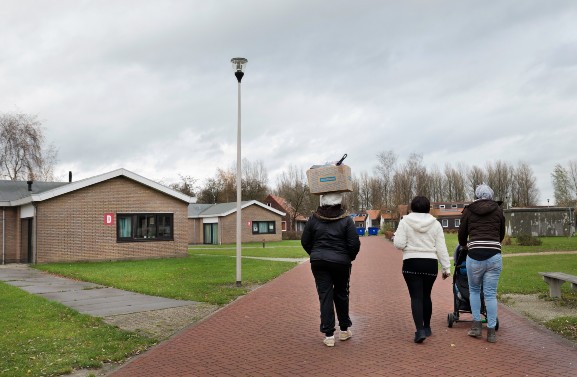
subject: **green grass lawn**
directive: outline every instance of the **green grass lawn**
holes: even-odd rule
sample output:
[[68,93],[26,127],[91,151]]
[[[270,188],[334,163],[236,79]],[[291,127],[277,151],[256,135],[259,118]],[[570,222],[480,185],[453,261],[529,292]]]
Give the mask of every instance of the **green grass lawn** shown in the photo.
[[252,259],[242,259],[242,287],[236,287],[236,259],[226,255],[197,255],[193,253],[189,257],[183,258],[158,259],[135,261],[101,262],[89,263],[60,263],[37,265],[36,268],[56,274],[77,279],[149,295],[165,297],[176,299],[199,301],[220,305],[225,304],[246,293],[252,286],[262,284],[293,268],[297,262],[282,262]]
[[[307,258],[308,256],[302,247],[299,240],[285,240],[278,242],[270,243],[265,243],[263,248],[263,243],[250,243],[242,244],[241,250],[242,256],[261,257],[292,258]],[[236,245],[232,245],[199,245],[189,246],[189,255],[221,255],[236,256]]]
[[130,332],[124,331],[104,323],[101,319],[81,314],[58,303],[52,302],[38,296],[30,294],[10,285],[0,282],[0,300],[1,304],[0,327],[0,376],[52,376],[71,372],[73,368],[92,368],[101,366],[103,362],[120,361],[143,351],[157,342],[153,339],[147,338]]

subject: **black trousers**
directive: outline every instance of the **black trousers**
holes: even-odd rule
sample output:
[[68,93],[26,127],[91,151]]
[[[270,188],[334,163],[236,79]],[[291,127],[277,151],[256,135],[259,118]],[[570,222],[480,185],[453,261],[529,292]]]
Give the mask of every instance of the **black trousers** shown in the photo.
[[430,327],[430,322],[432,314],[432,305],[431,294],[432,288],[437,277],[438,267],[438,263],[437,259],[417,258],[412,259],[407,259],[403,261],[403,276],[408,288],[411,300],[411,310],[416,329],[421,330],[426,327]]
[[349,284],[351,269],[351,265],[334,263],[325,261],[311,261],[311,268],[315,281],[320,304],[320,316],[321,322],[319,330],[327,336],[332,336],[335,331],[335,309],[336,311],[340,329],[344,331],[352,325],[349,315]]

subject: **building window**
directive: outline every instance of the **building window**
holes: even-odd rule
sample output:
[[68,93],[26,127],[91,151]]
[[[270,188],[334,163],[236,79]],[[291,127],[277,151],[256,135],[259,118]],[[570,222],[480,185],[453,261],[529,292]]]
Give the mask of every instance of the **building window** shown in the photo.
[[441,209],[445,209],[445,204],[440,204],[439,207]]
[[456,204],[451,204],[451,208],[453,209],[457,209],[458,207],[458,205]]
[[281,223],[281,227],[282,231],[286,231],[287,229],[287,223],[286,221],[282,221]]
[[274,234],[276,233],[275,222],[273,221],[253,221],[252,224],[252,233],[255,234]]
[[117,214],[117,242],[124,242],[157,241],[162,240],[173,240],[173,214],[150,214],[140,213],[138,214]]
[[448,227],[448,219],[442,219],[441,222],[443,228]]
[[460,225],[460,219],[455,219],[455,227],[459,227]]

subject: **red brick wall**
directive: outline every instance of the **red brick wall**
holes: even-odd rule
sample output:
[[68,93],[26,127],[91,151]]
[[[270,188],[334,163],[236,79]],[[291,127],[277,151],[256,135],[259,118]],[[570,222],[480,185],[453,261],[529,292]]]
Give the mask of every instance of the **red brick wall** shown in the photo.
[[[262,242],[264,239],[266,242],[282,240],[281,220],[281,216],[257,205],[252,205],[243,209],[241,213],[241,238],[243,243],[252,242]],[[223,244],[236,243],[236,212],[220,219],[219,226],[219,231],[220,239]],[[247,223],[254,221],[275,221],[276,234],[252,234],[252,227]]]
[[[20,262],[20,257],[19,226],[19,212],[17,208],[9,207],[2,207],[3,214],[0,214],[0,264],[2,261],[2,240],[4,240],[4,263],[13,263]],[[2,219],[2,215],[4,219],[4,224],[5,234],[3,234]]]
[[188,225],[189,229],[188,236],[188,244],[202,244],[204,239],[203,236],[203,224],[202,219],[188,219]]
[[[187,255],[188,230],[187,225],[187,203],[133,181],[125,177],[118,177],[85,188],[38,203],[36,220],[37,232],[37,263],[64,261],[91,261],[137,259],[183,256]],[[174,241],[117,242],[116,213],[174,213]],[[114,213],[114,225],[104,225],[104,213]]]

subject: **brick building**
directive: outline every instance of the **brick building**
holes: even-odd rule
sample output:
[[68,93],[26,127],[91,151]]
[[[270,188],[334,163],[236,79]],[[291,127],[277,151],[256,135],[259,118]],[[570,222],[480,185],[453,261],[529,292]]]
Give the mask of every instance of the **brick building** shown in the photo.
[[[231,244],[236,242],[236,202],[216,204],[192,204],[188,206],[189,232],[188,244]],[[255,200],[241,202],[241,219],[242,223],[241,230],[241,238],[243,243],[250,242],[269,242],[282,240],[282,219],[285,213],[264,204]]]
[[187,218],[187,208],[195,199],[123,169],[119,169],[108,173],[75,182],[44,182],[0,181],[0,208],[2,219],[0,238],[2,242],[2,263],[46,263],[51,262],[121,260],[186,256],[188,235]]

